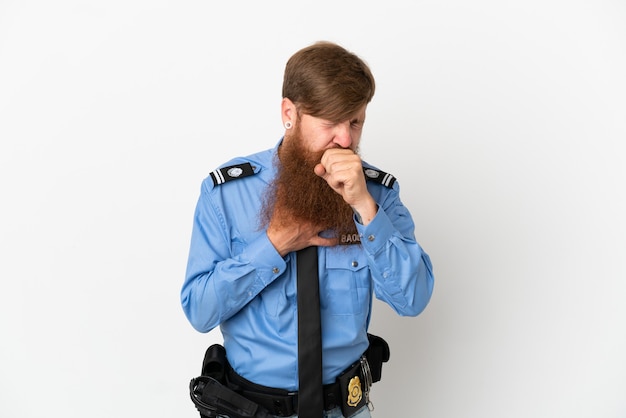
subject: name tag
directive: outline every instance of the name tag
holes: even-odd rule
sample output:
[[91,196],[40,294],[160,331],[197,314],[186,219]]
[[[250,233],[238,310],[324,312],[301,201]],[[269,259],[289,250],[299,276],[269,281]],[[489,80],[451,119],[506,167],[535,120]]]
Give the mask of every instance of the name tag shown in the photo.
[[340,245],[356,245],[361,244],[361,240],[359,234],[354,233],[356,234],[347,234],[341,235],[340,240]]

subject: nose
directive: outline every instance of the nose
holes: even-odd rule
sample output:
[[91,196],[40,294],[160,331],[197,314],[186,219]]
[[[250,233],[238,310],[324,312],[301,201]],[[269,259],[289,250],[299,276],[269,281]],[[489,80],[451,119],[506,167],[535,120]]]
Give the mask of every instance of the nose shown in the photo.
[[353,140],[352,139],[352,135],[350,127],[350,122],[341,123],[336,125],[334,131],[333,142],[343,148],[349,148],[352,144]]

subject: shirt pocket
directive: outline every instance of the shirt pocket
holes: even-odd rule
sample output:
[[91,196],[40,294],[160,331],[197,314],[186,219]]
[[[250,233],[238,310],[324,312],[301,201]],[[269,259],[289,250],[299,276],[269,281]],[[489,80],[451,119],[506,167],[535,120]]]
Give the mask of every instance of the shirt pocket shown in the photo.
[[371,295],[371,282],[369,269],[365,255],[360,246],[355,245],[349,247],[329,248],[326,252],[326,272],[322,286],[322,308],[326,309],[331,315],[359,315],[369,311]]

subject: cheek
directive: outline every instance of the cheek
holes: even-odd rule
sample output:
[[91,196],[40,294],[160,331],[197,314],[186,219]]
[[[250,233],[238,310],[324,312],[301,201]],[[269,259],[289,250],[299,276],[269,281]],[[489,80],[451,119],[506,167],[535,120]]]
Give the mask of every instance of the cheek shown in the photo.
[[304,146],[311,152],[320,152],[337,146],[333,143],[332,136],[324,132],[320,131],[316,131],[311,133],[313,134],[304,137],[305,141]]

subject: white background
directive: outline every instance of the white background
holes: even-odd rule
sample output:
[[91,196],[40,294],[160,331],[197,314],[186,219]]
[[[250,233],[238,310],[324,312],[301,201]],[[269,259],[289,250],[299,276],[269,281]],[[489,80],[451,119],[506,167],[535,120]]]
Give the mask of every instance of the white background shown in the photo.
[[336,41],[363,57],[371,65],[379,87],[369,110],[362,148],[364,158],[398,177],[404,202],[414,212],[417,238],[433,259],[436,277],[435,293],[425,312],[417,318],[399,318],[384,304],[376,304],[371,330],[390,341],[393,355],[374,391],[375,417],[465,418],[570,417],[617,418],[626,416],[626,251],[624,142],[626,138],[626,3],[617,0],[441,1],[305,1],[243,2],[139,0],[75,1],[0,0],[0,339],[0,417],[5,418],[65,417],[198,417],[186,389],[190,378],[198,374],[205,347],[222,339],[218,331],[199,335],[187,322],[179,305],[194,208],[201,180],[218,165],[233,157],[274,146],[282,133],[279,111],[283,67],[291,53],[319,39]]

